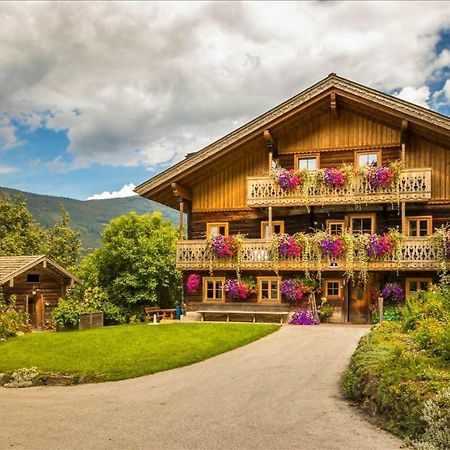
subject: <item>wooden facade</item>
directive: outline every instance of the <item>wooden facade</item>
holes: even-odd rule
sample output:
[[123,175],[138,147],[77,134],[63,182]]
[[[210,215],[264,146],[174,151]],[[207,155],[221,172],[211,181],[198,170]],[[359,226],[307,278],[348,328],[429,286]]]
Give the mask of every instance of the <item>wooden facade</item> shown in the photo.
[[64,298],[68,287],[81,281],[58,264],[43,255],[36,256],[22,256],[0,257],[0,283],[5,298],[7,299],[12,295],[16,295],[16,306],[27,312],[30,316],[30,324],[35,328],[42,328],[51,321],[51,311],[57,306],[59,298]]
[[[450,118],[441,115],[331,74],[327,78],[237,130],[137,187],[136,192],[143,196],[172,207],[180,207],[188,216],[188,225],[177,248],[177,266],[187,274],[195,272],[202,275],[203,281],[199,293],[184,298],[193,305],[208,298],[204,291],[210,288],[215,302],[227,300],[219,290],[222,281],[233,276],[235,263],[229,261],[215,265],[214,279],[208,283],[210,263],[206,254],[206,240],[211,229],[220,229],[227,233],[245,235],[241,271],[256,278],[269,280],[276,275],[281,279],[298,275],[308,271],[322,271],[322,294],[339,307],[336,321],[351,322],[367,322],[371,287],[377,284],[395,281],[402,283],[407,292],[436,281],[438,266],[435,245],[429,237],[433,230],[450,222]],[[401,261],[370,261],[368,283],[364,288],[347,282],[343,276],[346,269],[344,261],[308,262],[293,258],[282,261],[275,268],[269,257],[271,241],[266,234],[271,225],[273,232],[290,233],[344,228],[350,230],[358,218],[370,218],[371,233],[384,233],[390,228],[398,228],[404,236]],[[311,189],[307,192],[297,190],[285,191],[275,184],[269,173],[273,163],[287,169],[298,168],[302,161],[312,160],[317,169],[336,167],[343,163],[356,165],[367,156],[372,158],[374,154],[378,164],[387,164],[396,160],[403,160],[398,191],[380,188],[373,190],[366,180],[356,178],[351,186]],[[358,255],[355,255],[355,270],[358,270]],[[249,299],[256,302],[259,294]]]

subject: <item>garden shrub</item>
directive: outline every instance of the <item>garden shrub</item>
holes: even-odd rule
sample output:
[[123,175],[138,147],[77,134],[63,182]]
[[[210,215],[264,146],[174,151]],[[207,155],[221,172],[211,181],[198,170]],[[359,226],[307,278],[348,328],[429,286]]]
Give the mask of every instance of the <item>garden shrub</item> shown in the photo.
[[30,387],[37,383],[39,375],[36,367],[32,367],[30,368],[22,368],[12,373],[10,377],[8,382],[4,384],[4,387],[9,388],[17,388]]
[[30,331],[29,323],[29,315],[25,312],[15,306],[15,296],[10,297],[6,303],[3,299],[2,293],[0,290],[0,340],[5,340],[10,337],[16,336],[18,332],[25,332]]
[[441,427],[439,433],[433,431],[444,423],[449,426],[449,414],[446,394],[441,394],[442,390],[450,385],[450,372],[448,363],[450,359],[450,293],[449,284],[444,282],[438,289],[432,292],[419,292],[410,297],[401,311],[401,322],[385,322],[372,328],[371,332],[361,340],[351,360],[349,368],[343,378],[343,389],[346,396],[360,403],[363,409],[374,415],[378,416],[386,428],[402,436],[420,440],[420,449],[425,450],[438,450],[448,447],[448,432]]
[[442,391],[433,399],[426,402],[424,407],[422,419],[425,424],[425,430],[421,437],[414,443],[415,448],[422,450],[448,450],[450,447],[450,388]]

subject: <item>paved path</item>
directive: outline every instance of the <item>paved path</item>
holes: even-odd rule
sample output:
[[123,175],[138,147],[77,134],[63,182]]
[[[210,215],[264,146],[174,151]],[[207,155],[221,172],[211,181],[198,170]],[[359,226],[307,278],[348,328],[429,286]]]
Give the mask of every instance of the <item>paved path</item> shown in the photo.
[[0,389],[0,448],[65,449],[344,449],[384,449],[398,449],[402,442],[366,422],[356,409],[345,402],[339,394],[338,381],[360,337],[368,331],[365,327],[345,326],[294,327],[285,325],[280,331],[249,345],[191,366],[126,381],[68,387],[40,387],[24,389]]

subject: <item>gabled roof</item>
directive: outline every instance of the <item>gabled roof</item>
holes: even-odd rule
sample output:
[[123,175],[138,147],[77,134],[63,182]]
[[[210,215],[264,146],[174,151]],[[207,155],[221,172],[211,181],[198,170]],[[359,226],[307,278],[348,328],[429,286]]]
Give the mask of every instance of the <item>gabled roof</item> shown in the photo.
[[54,271],[76,283],[81,283],[82,281],[77,277],[69,272],[63,267],[44,255],[38,255],[34,256],[6,256],[0,257],[0,285],[1,285],[7,282],[39,264],[44,264],[48,267],[50,266]]
[[394,112],[403,118],[418,123],[423,126],[430,126],[439,130],[450,137],[450,118],[422,107],[354,82],[331,73],[329,76],[293,97],[227,135],[197,152],[189,154],[185,159],[136,187],[135,192],[143,197],[151,198],[152,191],[156,191],[169,185],[185,172],[193,169],[208,158],[212,158],[228,147],[259,131],[269,128],[273,122],[319,97],[333,90],[339,95],[347,95],[355,99],[363,99],[375,107]]

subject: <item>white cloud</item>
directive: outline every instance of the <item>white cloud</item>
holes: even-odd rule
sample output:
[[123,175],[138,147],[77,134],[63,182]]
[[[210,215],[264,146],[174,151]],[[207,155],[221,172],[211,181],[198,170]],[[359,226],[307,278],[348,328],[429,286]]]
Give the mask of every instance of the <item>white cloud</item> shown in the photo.
[[[67,155],[56,157],[49,165],[54,170],[65,171],[95,164],[153,167],[175,161],[235,128],[235,123],[243,123],[298,92],[332,72],[379,89],[404,93],[404,86],[425,86],[427,81],[449,64],[450,54],[447,49],[436,55],[435,47],[441,30],[450,26],[450,2],[385,2],[382,6],[377,2],[233,2],[225,3],[141,2],[131,3],[111,2],[5,3],[0,6],[0,100],[3,110],[18,123],[33,129],[43,124],[53,130],[66,130],[70,141]],[[2,143],[11,146],[15,145],[14,127],[5,124]],[[415,101],[424,104],[426,94],[416,87]]]
[[99,200],[103,199],[122,198],[137,195],[134,191],[135,186],[136,187],[133,183],[128,183],[130,184],[125,184],[119,191],[115,191],[111,192],[105,191],[104,192],[100,194],[96,194],[87,198],[87,200]]
[[394,94],[394,96],[407,101],[429,109],[428,101],[430,97],[430,89],[426,86],[422,86],[418,88],[413,87],[409,86],[405,86],[407,87],[402,88],[400,92]]
[[447,79],[443,88],[443,91],[448,102],[450,103],[450,79]]
[[0,165],[0,174],[3,175],[14,173],[18,171],[19,170],[15,167],[6,165]]

